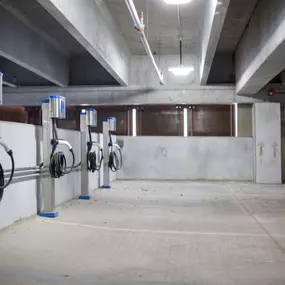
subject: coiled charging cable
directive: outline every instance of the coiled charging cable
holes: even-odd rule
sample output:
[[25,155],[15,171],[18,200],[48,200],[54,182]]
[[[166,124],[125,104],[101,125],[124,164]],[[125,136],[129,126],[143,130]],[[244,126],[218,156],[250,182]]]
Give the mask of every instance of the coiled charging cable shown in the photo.
[[[59,178],[67,174],[71,173],[74,167],[75,161],[75,156],[73,150],[71,146],[67,141],[58,139],[57,129],[56,128],[56,122],[54,118],[51,120],[53,121],[52,130],[53,135],[52,144],[52,152],[50,158],[49,171],[52,178]],[[69,149],[72,155],[72,164],[68,171],[67,169],[67,163],[66,158],[63,152],[56,152],[57,147],[59,144],[66,145]]]
[[14,174],[15,165],[14,160],[13,153],[11,149],[2,141],[0,139],[0,145],[5,149],[6,153],[10,156],[12,168],[11,169],[10,175],[9,179],[8,179],[5,184],[5,180],[4,171],[2,166],[0,163],[0,202],[2,201],[4,193],[4,189],[9,186],[12,181]]
[[[101,168],[104,157],[103,154],[103,150],[98,143],[93,142],[92,139],[91,130],[91,126],[88,126],[88,131],[89,137],[87,155],[87,167],[88,171],[90,171],[94,173],[95,171],[99,171]],[[97,156],[96,151],[91,151],[94,144],[95,145],[96,145],[100,151],[100,159],[98,163],[97,162]]]
[[[112,139],[111,133],[109,131],[110,143],[109,141],[110,152],[109,157],[109,161],[108,165],[112,172],[116,172],[122,168],[123,162],[121,149],[119,145],[117,144],[113,144]],[[113,149],[115,148],[118,150],[119,156],[118,156],[116,151]]]

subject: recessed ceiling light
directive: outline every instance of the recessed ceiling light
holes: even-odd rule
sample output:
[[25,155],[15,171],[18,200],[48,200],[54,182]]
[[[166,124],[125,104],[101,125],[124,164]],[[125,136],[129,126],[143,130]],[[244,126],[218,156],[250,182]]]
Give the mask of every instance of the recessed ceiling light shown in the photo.
[[171,72],[176,76],[185,76],[189,75],[189,73],[194,71],[194,67],[192,66],[185,66],[179,65],[181,66],[171,67],[167,70]]
[[190,3],[192,1],[190,0],[163,0],[168,4],[172,4],[177,5]]

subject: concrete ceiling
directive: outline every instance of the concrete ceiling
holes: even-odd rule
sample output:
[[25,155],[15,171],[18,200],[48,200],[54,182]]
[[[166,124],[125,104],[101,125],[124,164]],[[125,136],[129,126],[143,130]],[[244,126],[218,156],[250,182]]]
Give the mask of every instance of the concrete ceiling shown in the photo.
[[0,56],[0,70],[4,75],[4,80],[10,83],[12,83],[18,86],[51,86],[55,84],[53,84],[47,80],[46,80],[32,72],[9,60],[5,58]]
[[[69,80],[68,85],[118,85],[118,83],[95,58],[93,58],[79,42],[41,5],[39,4],[37,0],[0,0],[0,5],[13,16],[34,32],[43,38],[58,51],[68,59],[69,63]],[[23,86],[45,86],[54,85],[54,84],[23,67],[3,57],[0,57],[0,71],[4,73],[5,80],[12,83],[16,77],[16,85]]]
[[19,19],[39,34],[44,38],[58,50],[70,56],[85,52],[85,49],[63,28],[43,7],[39,4],[37,0],[0,0],[0,4],[9,12]]
[[251,18],[254,12],[256,7],[259,0],[231,0],[221,34],[209,76],[207,84],[220,84],[218,83],[235,84],[235,65],[234,56],[235,52]]
[[[134,0],[134,2],[138,12],[142,10],[144,11],[144,20],[146,27],[146,31],[152,51],[158,54],[179,54],[179,37],[177,15],[177,9],[176,5],[168,5],[162,0]],[[204,0],[191,0],[193,1],[189,4],[181,6],[180,10],[183,40],[184,53],[194,53],[198,52],[200,44],[201,26],[201,20],[203,17]],[[110,12],[121,31],[132,53],[136,55],[146,54],[140,41],[140,37],[134,28],[132,20],[124,0],[104,0]]]
[[239,42],[242,36],[258,2],[258,0],[231,0],[220,38],[217,50],[219,52],[229,52],[233,53],[236,49]]

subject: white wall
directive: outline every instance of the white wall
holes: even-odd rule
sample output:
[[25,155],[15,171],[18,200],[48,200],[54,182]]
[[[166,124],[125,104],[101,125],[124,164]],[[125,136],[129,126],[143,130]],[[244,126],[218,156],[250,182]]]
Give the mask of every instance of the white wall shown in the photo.
[[208,137],[191,137],[187,138],[179,137],[119,137],[124,140],[123,157],[123,166],[122,170],[118,172],[118,179],[177,179],[194,180],[198,179],[213,180],[226,180],[253,181],[254,177],[254,151],[253,138]]
[[[167,70],[169,67],[178,66],[180,63],[180,59],[179,54],[175,55],[163,55],[155,57],[159,67],[163,72],[165,84],[170,85],[184,85],[199,84],[199,64],[198,59],[196,55],[183,55],[183,65],[188,66],[194,65],[195,71],[184,77],[177,77]],[[129,82],[130,85],[145,86],[160,86],[160,82],[149,57],[142,55],[138,56],[132,56],[130,61]]]
[[[38,165],[42,160],[42,128],[33,125],[5,122],[0,122],[0,132],[1,136],[13,151],[15,160],[15,167],[32,167]],[[3,199],[0,205],[0,229],[8,226],[19,220],[37,214],[37,193],[39,189],[39,179],[33,180],[12,184],[5,190]],[[80,195],[81,179],[80,171],[75,171],[57,180],[55,184],[56,190],[56,203],[57,205]],[[70,142],[74,151],[76,160],[76,164],[81,161],[80,152],[80,132],[60,129],[58,129],[59,138],[64,139]],[[0,162],[4,169],[10,169],[10,160],[8,156],[2,148],[0,148]],[[98,185],[98,174],[90,174],[90,191],[94,190]],[[65,152],[68,162],[72,161],[68,150],[60,146],[59,149]],[[113,181],[117,178],[112,172],[111,176]],[[97,134],[93,134],[94,139]]]
[[[10,185],[5,191],[3,199],[0,205],[0,229],[9,225],[20,219],[30,216],[36,213],[37,209],[37,195],[36,180],[33,180]],[[37,150],[38,146],[36,140],[36,128],[32,125],[4,122],[0,122],[0,132],[3,139],[13,151],[15,160],[15,168],[23,167],[34,166],[37,164]],[[11,169],[10,160],[8,156],[2,148],[0,148],[0,162],[4,169]]]

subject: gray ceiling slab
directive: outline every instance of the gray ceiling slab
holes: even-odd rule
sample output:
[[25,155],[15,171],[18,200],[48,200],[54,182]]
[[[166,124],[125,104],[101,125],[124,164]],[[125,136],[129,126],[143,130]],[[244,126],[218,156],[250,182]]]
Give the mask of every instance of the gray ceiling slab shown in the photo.
[[3,79],[7,82],[12,83],[18,86],[53,86],[55,85],[51,82],[45,79],[13,62],[5,58],[1,57],[0,58],[0,72],[4,73]]
[[236,49],[239,42],[245,30],[255,8],[258,0],[231,0],[229,5],[227,14],[218,44],[217,51],[222,52],[231,52],[233,53]]
[[0,0],[0,4],[8,11],[39,34],[42,37],[49,41],[50,44],[54,45],[54,47],[65,53],[69,55],[73,55],[81,53],[86,51],[83,46],[66,31],[64,27],[58,22],[39,4],[37,0]]
[[236,91],[239,94],[255,94],[267,84],[275,77],[284,70],[285,62],[284,52],[285,44],[285,35],[284,31],[285,21],[285,4],[284,0],[274,0],[270,1],[264,0],[259,1],[259,2],[255,12],[250,21],[248,28],[244,34],[236,53],[236,74],[237,78]]
[[82,1],[78,0],[61,1],[51,0],[37,0],[69,33],[75,39],[102,65],[121,85],[128,85],[129,61],[130,54],[126,44],[122,36],[118,33],[118,29],[110,15],[110,14],[103,1],[97,0],[86,0]]
[[207,84],[222,84],[235,83],[235,61],[234,54],[239,44],[241,38],[244,33],[251,18],[255,10],[258,0],[231,0],[228,8],[227,13],[221,33],[216,51],[207,82]]
[[[179,54],[179,39],[177,15],[177,10],[176,5],[168,5],[162,0],[134,0],[135,5],[139,14],[143,9],[146,28],[146,32],[152,51],[158,54]],[[199,51],[201,30],[201,19],[203,14],[204,0],[193,0],[190,4],[184,5],[180,8],[183,40],[184,53],[195,53]],[[132,53],[136,55],[142,55],[146,53],[140,41],[140,37],[134,28],[132,20],[124,0],[104,0],[115,21],[118,25]]]
[[86,52],[82,54],[72,57],[70,61],[70,76],[69,85],[100,85],[115,86],[120,84],[102,67],[102,65],[97,61],[96,61],[92,55]]
[[57,50],[43,38],[27,26],[23,24],[20,20],[6,10],[0,5],[0,33],[1,37],[0,44],[0,55],[36,74],[49,81],[62,87],[68,85],[69,67],[68,58]]

